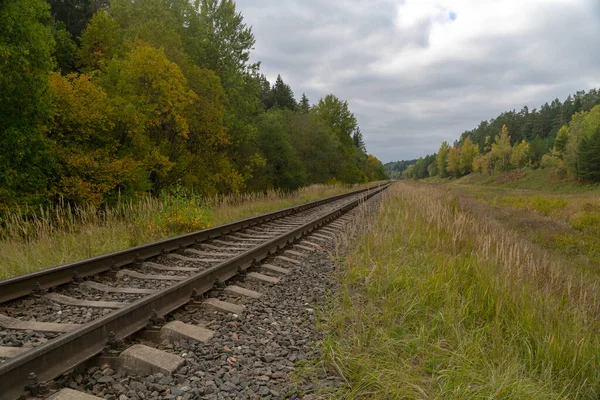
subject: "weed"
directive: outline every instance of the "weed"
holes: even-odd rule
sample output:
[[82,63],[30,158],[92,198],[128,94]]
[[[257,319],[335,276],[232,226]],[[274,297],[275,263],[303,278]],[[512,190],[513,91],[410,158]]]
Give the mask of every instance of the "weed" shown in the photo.
[[598,336],[600,305],[598,275],[585,273],[535,251],[527,239],[480,214],[474,215],[452,200],[453,196],[435,185],[395,184],[383,203],[376,221],[360,225],[364,230],[345,259],[340,278],[342,289],[335,297],[333,306],[321,319],[329,335],[324,341],[324,360],[330,368],[343,376],[347,384],[339,397],[364,399],[421,398],[463,399],[471,398],[534,399],[597,398],[600,391],[600,340]]
[[99,209],[92,206],[74,207],[67,203],[60,203],[48,208],[32,209],[20,209],[0,215],[0,279],[112,252],[181,234],[187,233],[322,198],[358,189],[369,185],[313,185],[290,193],[272,190],[267,192],[234,194],[203,198],[183,193],[165,194],[158,197],[147,196],[133,201],[122,201],[113,206]]

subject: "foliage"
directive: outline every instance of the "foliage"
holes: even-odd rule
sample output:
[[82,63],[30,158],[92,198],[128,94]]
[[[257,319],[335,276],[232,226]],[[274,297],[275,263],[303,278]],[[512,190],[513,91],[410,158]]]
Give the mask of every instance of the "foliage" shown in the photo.
[[441,145],[437,153],[436,159],[437,167],[438,172],[441,177],[447,177],[448,175],[447,166],[447,162],[450,149],[448,143],[444,141]]
[[591,181],[600,182],[600,124],[591,135],[582,137],[578,147],[578,156],[579,160],[578,169],[578,177],[581,179]]
[[402,173],[411,165],[416,163],[417,159],[412,160],[406,160],[394,162],[390,162],[383,165],[389,177],[393,179],[398,179],[402,177]]
[[[600,90],[594,88],[587,93],[581,90],[561,103],[558,99],[530,111],[526,105],[518,112],[514,110],[502,113],[497,117],[488,121],[482,121],[476,129],[464,132],[451,148],[447,142],[443,142],[437,154],[437,168],[431,168],[431,172],[442,177],[457,177],[474,171],[486,174],[501,173],[511,168],[521,168],[528,166],[545,168],[550,167],[556,170],[558,174],[585,181],[593,181],[597,179],[592,171],[590,175],[585,171],[596,169],[596,152],[595,141],[590,139],[600,123]],[[583,165],[581,156],[585,157]]]
[[3,0],[0,9],[0,98],[0,146],[3,150],[0,155],[0,204],[40,203],[47,199],[47,189],[52,171],[53,160],[47,149],[47,142],[42,133],[42,128],[48,117],[48,109],[44,101],[44,94],[48,87],[49,74],[54,66],[52,55],[55,44],[50,25],[49,7],[44,0]]
[[249,60],[256,39],[232,0],[212,0],[192,2],[185,0],[50,0],[50,8],[44,0],[5,1],[0,9],[0,124],[0,146],[11,150],[0,155],[0,207],[5,209],[17,204],[40,204],[63,200],[78,206],[91,205],[97,207],[148,192],[156,195],[176,187],[203,195],[281,188],[289,191],[308,184],[332,181],[356,183],[385,178],[384,168],[374,156],[368,154],[358,123],[347,102],[330,94],[311,107],[305,93],[297,103],[292,88],[278,75],[273,86],[260,71],[259,64]]

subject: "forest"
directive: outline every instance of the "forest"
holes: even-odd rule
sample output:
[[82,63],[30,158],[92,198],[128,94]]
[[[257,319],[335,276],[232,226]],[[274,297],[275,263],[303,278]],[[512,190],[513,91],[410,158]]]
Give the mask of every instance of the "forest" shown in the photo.
[[387,177],[380,160],[367,153],[359,125],[347,102],[330,93],[312,104],[304,94],[297,100],[291,87],[279,76],[271,83],[250,57],[256,39],[232,0],[3,0],[0,9],[0,143],[0,210],[26,205],[47,205],[59,201],[77,205],[100,205],[146,193],[157,194],[172,190],[209,195],[276,189],[291,190],[313,183],[362,183]]
[[421,179],[437,176],[444,178],[449,177],[459,177],[475,172],[487,174],[525,167],[542,168],[554,168],[561,177],[586,182],[600,182],[600,91],[593,89],[587,92],[579,91],[574,95],[570,95],[562,102],[558,99],[530,111],[526,105],[519,112],[515,110],[504,112],[495,118],[488,121],[482,121],[476,129],[463,132],[459,139],[451,145],[447,142],[442,143],[437,152],[415,160],[390,163],[385,164],[388,174],[395,177]]

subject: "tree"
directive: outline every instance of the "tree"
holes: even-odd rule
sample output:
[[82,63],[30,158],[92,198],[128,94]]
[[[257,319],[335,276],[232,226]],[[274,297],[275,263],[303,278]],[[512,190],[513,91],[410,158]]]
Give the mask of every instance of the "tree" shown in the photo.
[[473,168],[472,169],[473,162],[475,158],[479,153],[479,145],[473,145],[471,138],[467,137],[464,142],[461,150],[460,155],[459,170],[461,174],[468,174],[472,172]]
[[342,101],[332,94],[329,94],[319,100],[318,104],[313,107],[314,112],[321,117],[326,124],[332,129],[334,130],[344,145],[353,145],[352,136],[357,127],[357,121],[353,113],[350,112],[347,101]]
[[310,105],[309,100],[307,97],[305,93],[303,93],[300,101],[298,105],[299,110],[303,113],[308,113],[310,109]]
[[278,75],[275,83],[272,89],[273,94],[274,106],[278,108],[283,109],[296,110],[297,104],[294,98],[293,92],[290,86],[284,83],[280,75]]
[[569,139],[569,129],[567,125],[563,125],[558,132],[557,136],[554,143],[554,152],[560,157],[562,157],[568,141]]
[[188,86],[186,79],[178,66],[167,59],[163,51],[149,46],[142,42],[138,41],[130,44],[131,49],[123,58],[113,59],[108,67],[109,72],[103,82],[115,98],[119,124],[124,129],[122,139],[135,153],[136,159],[141,160],[149,172],[153,190],[158,191],[174,183],[177,177],[172,174],[174,166],[186,153],[186,143],[190,138],[190,126],[186,117],[190,106],[197,101],[197,96]]
[[598,126],[592,135],[582,137],[578,147],[579,163],[579,167],[577,173],[577,175],[580,179],[585,180],[600,182],[600,126]]
[[448,144],[445,140],[441,145],[438,151],[436,158],[437,168],[441,177],[448,177],[447,164],[448,155],[450,148]]
[[448,154],[447,161],[447,165],[446,169],[447,173],[456,177],[461,175],[460,169],[461,163],[461,148],[457,146],[454,146],[449,149]]
[[524,140],[522,140],[521,143],[514,143],[510,158],[510,164],[515,167],[520,168],[524,167],[528,163],[530,159],[530,145]]
[[261,186],[263,187],[280,188],[289,190],[298,188],[302,186],[306,183],[306,173],[303,164],[290,140],[287,130],[286,115],[286,111],[276,110],[274,109],[260,116],[258,124],[259,136],[259,145],[262,152],[267,160],[264,173],[264,179]]
[[366,148],[363,137],[362,133],[359,127],[357,127],[352,137],[353,141],[355,147],[364,153],[366,153]]
[[118,138],[112,133],[114,126],[112,105],[105,91],[93,83],[89,75],[70,74],[64,77],[58,73],[53,73],[50,78],[50,88],[47,98],[52,110],[52,121],[49,125],[47,134],[52,143],[52,152],[56,155],[58,167],[56,179],[57,185],[53,193],[71,201],[83,204],[92,204],[99,206],[111,192],[118,188],[127,193],[143,187],[144,176],[139,163],[129,156],[119,154]]
[[74,71],[74,60],[77,49],[77,45],[73,40],[70,32],[66,28],[64,23],[55,21],[52,27],[52,32],[55,43],[53,54],[58,69],[64,74],[67,74]]
[[48,87],[48,77],[54,66],[52,54],[54,42],[50,25],[50,16],[48,4],[42,0],[3,0],[0,6],[0,81],[0,146],[3,150],[0,154],[0,203],[38,203],[45,200],[47,193],[48,177],[51,171],[53,162],[47,151],[47,142],[40,128],[46,122],[49,115],[44,95]]
[[82,72],[91,73],[95,73],[105,70],[109,62],[116,53],[121,40],[120,35],[120,29],[116,21],[106,11],[101,10],[92,17],[88,25],[82,34],[81,41],[81,45],[76,54],[77,65]]
[[497,169],[502,170],[506,170],[510,164],[510,160],[512,149],[510,142],[510,136],[508,132],[508,128],[503,124],[500,135],[497,135],[491,149],[491,157],[494,164]]
[[108,7],[108,0],[47,0],[51,7],[52,16],[58,21],[63,23],[67,27],[68,31],[73,38],[78,38],[88,23],[90,19],[98,10]]

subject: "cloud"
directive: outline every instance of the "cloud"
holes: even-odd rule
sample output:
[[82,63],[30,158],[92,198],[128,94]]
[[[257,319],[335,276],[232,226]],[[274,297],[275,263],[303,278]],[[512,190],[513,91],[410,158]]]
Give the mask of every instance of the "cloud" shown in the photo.
[[570,92],[600,86],[600,4],[595,0],[420,0],[244,0],[237,4],[247,24],[252,25],[257,41],[253,55],[253,60],[260,61],[263,72],[273,81],[278,73],[291,85],[298,98],[304,91],[313,103],[328,92],[348,101],[361,126],[368,150],[384,161],[413,158],[437,151],[441,140],[454,141],[465,130],[474,128],[481,120],[491,118],[503,111],[528,105],[533,108],[559,97],[562,101]]

